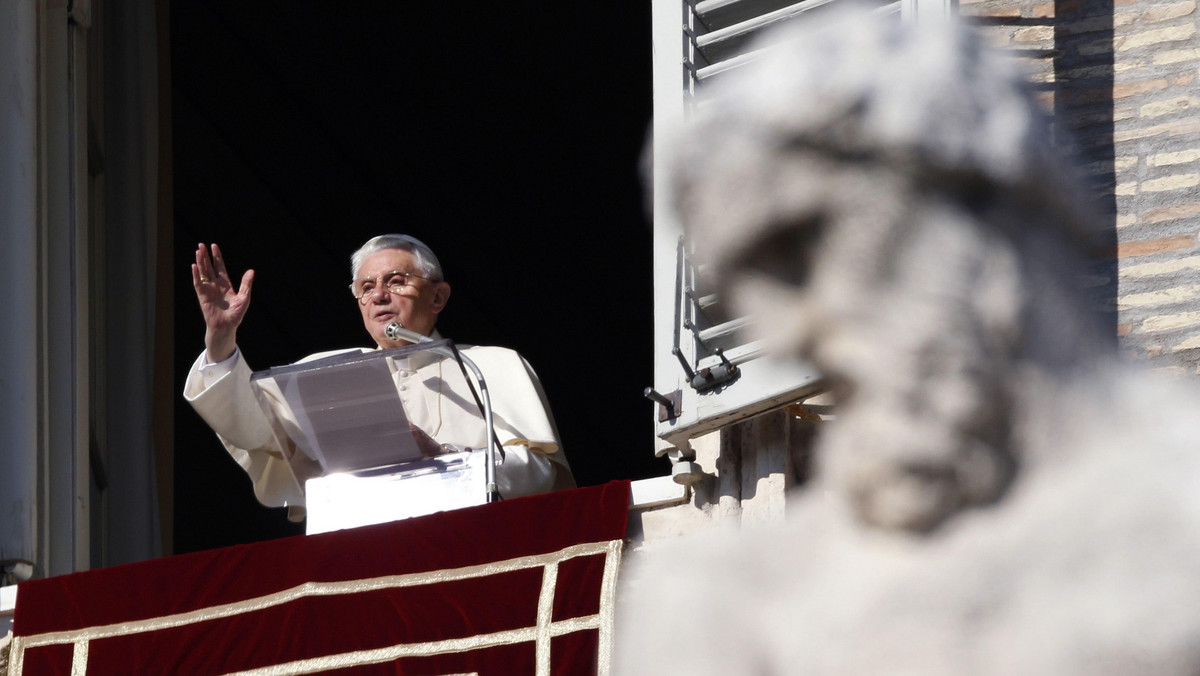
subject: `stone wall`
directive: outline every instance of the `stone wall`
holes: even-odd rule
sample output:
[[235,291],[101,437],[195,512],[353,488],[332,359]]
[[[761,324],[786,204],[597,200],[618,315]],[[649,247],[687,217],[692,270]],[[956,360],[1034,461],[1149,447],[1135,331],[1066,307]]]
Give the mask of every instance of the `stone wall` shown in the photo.
[[770,412],[692,440],[697,463],[705,473],[705,479],[692,486],[685,500],[675,504],[631,510],[627,551],[635,552],[681,536],[690,536],[712,528],[753,529],[780,522],[785,516],[787,491],[807,481],[811,446],[821,421],[833,417],[828,395],[819,395],[806,402]]
[[1103,239],[1097,250],[1095,287],[1111,318],[1111,327],[1125,355],[1182,375],[1200,373],[1200,250],[1197,246],[1200,218],[1200,39],[1196,0],[962,0],[959,13],[976,21],[989,40],[1013,50],[1030,68],[1031,76],[1060,127],[1071,130],[1081,162],[1092,181],[1102,216]]

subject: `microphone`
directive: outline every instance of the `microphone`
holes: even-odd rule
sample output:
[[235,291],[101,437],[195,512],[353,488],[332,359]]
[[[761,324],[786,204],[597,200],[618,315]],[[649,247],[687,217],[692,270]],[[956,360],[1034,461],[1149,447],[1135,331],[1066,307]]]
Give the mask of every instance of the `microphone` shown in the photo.
[[385,328],[385,335],[388,339],[393,341],[406,340],[412,343],[433,342],[432,338],[425,336],[404,328],[401,323],[397,321],[392,321]]
[[[490,396],[484,376],[476,364],[452,346],[447,347],[443,346],[432,348],[437,352],[456,360],[460,367],[464,367],[464,377],[466,377],[465,369],[469,368],[477,381],[482,401],[472,386],[471,391],[483,411],[485,426],[490,435],[486,449],[485,476],[487,495],[487,502],[494,502],[502,499],[496,485],[495,470],[497,454],[503,459],[503,452],[495,432]],[[436,342],[432,338],[404,328],[400,322],[392,321],[385,328],[385,336],[390,340],[406,340],[413,343],[427,343]],[[466,383],[470,386],[469,378]]]

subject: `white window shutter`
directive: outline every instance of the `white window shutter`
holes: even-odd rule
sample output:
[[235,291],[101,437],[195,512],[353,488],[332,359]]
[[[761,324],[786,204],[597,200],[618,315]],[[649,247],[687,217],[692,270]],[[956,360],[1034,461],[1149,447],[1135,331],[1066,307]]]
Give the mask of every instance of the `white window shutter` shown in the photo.
[[[674,461],[688,460],[691,438],[814,394],[821,389],[819,374],[808,364],[780,362],[764,356],[762,345],[747,341],[744,318],[730,316],[718,298],[705,285],[704,270],[694,265],[682,228],[670,205],[664,166],[653,163],[653,180],[655,331],[655,377],[646,395],[657,401],[656,430],[659,454],[669,453]],[[701,0],[653,0],[654,81],[654,153],[657,157],[669,127],[705,101],[707,83],[728,75],[757,57],[751,43],[764,31],[826,7],[840,0]],[[878,10],[900,16],[900,2],[881,2]],[[676,462],[677,479],[685,482],[688,469]],[[953,0],[921,0],[927,3]]]

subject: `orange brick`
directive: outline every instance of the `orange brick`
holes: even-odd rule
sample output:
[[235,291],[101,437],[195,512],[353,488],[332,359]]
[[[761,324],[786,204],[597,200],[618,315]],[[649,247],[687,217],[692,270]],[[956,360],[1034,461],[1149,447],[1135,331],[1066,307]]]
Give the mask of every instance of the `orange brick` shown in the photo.
[[1120,258],[1140,256],[1167,251],[1185,249],[1194,247],[1197,239],[1192,235],[1175,236],[1146,240],[1118,243],[1117,248],[1117,256]]
[[979,17],[1019,18],[1021,14],[1019,7],[1014,6],[1012,7],[989,7],[971,11],[969,15]]
[[1170,85],[1175,86],[1191,84],[1195,79],[1195,73],[1187,73],[1170,79]]
[[1166,79],[1156,79],[1128,83],[1116,84],[1112,87],[1112,96],[1114,99],[1127,97],[1143,93],[1165,89],[1169,84]]
[[1127,336],[1131,333],[1133,328],[1133,324],[1129,322],[1124,322],[1122,323],[1118,323],[1116,327],[1116,335],[1119,337],[1123,337]]
[[1152,358],[1160,356],[1163,352],[1163,347],[1160,345],[1151,345],[1146,349],[1145,354],[1147,358]]
[[1200,202],[1192,202],[1194,203],[1180,204],[1145,211],[1140,216],[1141,222],[1147,224],[1157,223],[1200,215]]

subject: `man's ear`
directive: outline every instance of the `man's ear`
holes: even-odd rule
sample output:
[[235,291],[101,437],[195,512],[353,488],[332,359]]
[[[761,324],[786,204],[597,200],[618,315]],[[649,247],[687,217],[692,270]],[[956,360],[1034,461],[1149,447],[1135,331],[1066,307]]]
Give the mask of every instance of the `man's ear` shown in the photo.
[[435,314],[440,313],[445,308],[451,293],[451,287],[449,283],[444,281],[438,283],[434,291],[432,309]]

